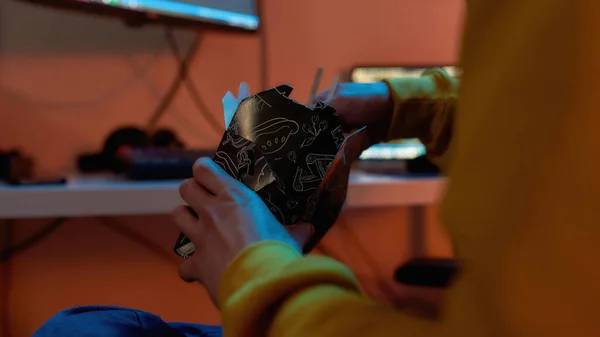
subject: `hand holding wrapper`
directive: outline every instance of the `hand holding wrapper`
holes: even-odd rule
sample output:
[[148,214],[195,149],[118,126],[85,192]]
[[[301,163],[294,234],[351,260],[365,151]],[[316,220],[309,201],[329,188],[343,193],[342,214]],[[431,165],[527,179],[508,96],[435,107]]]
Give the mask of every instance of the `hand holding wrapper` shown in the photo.
[[[238,101],[229,92],[223,100],[225,110],[226,130],[213,159],[218,164],[229,174],[256,192],[281,224],[288,225],[304,222],[313,224],[315,228],[314,234],[305,247],[305,251],[311,250],[335,222],[345,201],[351,164],[361,153],[365,127],[345,138],[334,108],[319,101],[313,109],[289,98],[293,87],[282,85],[248,97],[241,101],[232,116],[231,111]],[[176,244],[175,251],[180,257],[187,258],[194,252],[193,244],[182,234]]]

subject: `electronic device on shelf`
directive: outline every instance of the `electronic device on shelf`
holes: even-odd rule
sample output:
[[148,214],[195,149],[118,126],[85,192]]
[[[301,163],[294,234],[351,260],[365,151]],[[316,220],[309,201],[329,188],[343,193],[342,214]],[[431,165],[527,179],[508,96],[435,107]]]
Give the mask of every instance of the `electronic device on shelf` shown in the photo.
[[381,81],[385,79],[404,78],[411,78],[420,77],[424,71],[434,68],[442,68],[452,76],[457,78],[460,77],[461,71],[459,67],[448,65],[431,65],[429,66],[356,66],[350,69],[348,73],[348,81],[360,83],[371,83]]
[[212,157],[215,151],[175,148],[134,148],[128,150],[120,156],[124,164],[124,173],[127,178],[133,180],[179,180],[189,178],[193,176],[192,167],[196,160],[201,157]]
[[425,147],[417,140],[412,139],[408,140],[402,140],[393,142],[376,144],[367,149],[361,154],[360,159],[364,161],[378,161],[401,160],[413,159],[425,154]]
[[120,17],[131,25],[139,25],[155,23],[161,23],[176,26],[191,26],[208,25],[217,28],[233,29],[239,31],[255,32],[259,26],[259,18],[256,0],[20,0],[60,8],[70,9],[103,15]]
[[355,165],[355,169],[376,173],[404,173],[408,172],[408,161],[413,160],[425,154],[425,147],[417,140],[411,139],[388,143],[377,144],[369,148],[362,153]]
[[[122,172],[128,179],[135,180],[180,180],[192,177],[192,168],[195,161],[201,157],[212,157],[215,152],[209,150],[174,148],[146,147],[148,148],[132,148],[125,151],[119,156],[122,163]],[[373,166],[377,165],[381,168],[377,171],[383,173],[411,172],[418,171],[422,173],[436,173],[425,170],[417,170],[411,169],[412,161],[408,159],[418,160],[419,156],[424,153],[422,149],[400,144],[394,147],[386,144],[380,144],[372,147],[364,152],[361,156],[355,167],[360,170],[374,172]],[[405,159],[409,161],[401,161],[397,159]]]
[[20,151],[15,149],[5,152],[0,150],[0,181],[11,181],[31,178],[34,168],[34,161],[29,157],[25,155]]

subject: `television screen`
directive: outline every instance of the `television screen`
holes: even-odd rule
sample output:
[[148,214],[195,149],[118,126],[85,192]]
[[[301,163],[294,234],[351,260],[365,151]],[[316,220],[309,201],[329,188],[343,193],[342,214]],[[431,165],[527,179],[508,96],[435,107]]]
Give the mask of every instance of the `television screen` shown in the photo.
[[45,5],[91,11],[100,14],[112,14],[124,17],[134,23],[162,22],[176,24],[208,24],[250,31],[258,30],[259,22],[257,0],[25,0]]

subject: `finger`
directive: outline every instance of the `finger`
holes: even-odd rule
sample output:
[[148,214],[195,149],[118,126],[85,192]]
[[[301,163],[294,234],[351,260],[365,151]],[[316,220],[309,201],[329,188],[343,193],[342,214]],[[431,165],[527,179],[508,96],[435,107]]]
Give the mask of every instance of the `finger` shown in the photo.
[[198,277],[195,274],[194,269],[194,265],[191,259],[187,259],[189,260],[186,260],[180,265],[179,270],[179,275],[182,280],[189,283],[197,281],[200,282],[202,281],[196,278]]
[[213,196],[204,188],[195,181],[195,179],[186,179],[180,184],[179,191],[180,197],[190,206],[197,212],[205,208],[206,203],[210,201]]
[[171,216],[176,227],[186,236],[194,243],[196,251],[200,247],[196,247],[195,243],[202,241],[204,229],[202,225],[203,221],[202,221],[194,214],[189,210],[188,206],[182,205],[177,207],[172,211]]
[[234,188],[236,185],[237,181],[227,173],[211,159],[207,157],[204,157],[197,160],[194,165],[193,170],[194,180],[200,185],[205,188],[211,193],[215,195],[222,195],[227,193],[229,189]]
[[286,228],[291,237],[294,239],[300,248],[303,248],[312,236],[314,232],[314,225],[307,223],[298,223],[298,224],[287,226]]

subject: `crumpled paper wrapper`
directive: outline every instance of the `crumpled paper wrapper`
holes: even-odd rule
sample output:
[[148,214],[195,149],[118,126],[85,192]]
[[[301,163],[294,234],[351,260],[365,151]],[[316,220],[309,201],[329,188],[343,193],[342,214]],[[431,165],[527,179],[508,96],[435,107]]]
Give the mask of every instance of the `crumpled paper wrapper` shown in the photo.
[[[256,192],[281,224],[288,225],[304,222],[314,224],[315,233],[304,249],[306,253],[313,248],[335,222],[345,202],[351,165],[360,155],[366,132],[364,127],[346,137],[334,108],[322,102],[310,107],[289,98],[293,88],[288,85],[282,85],[251,95],[246,84],[242,83],[237,98],[229,92],[223,98],[224,117],[226,129],[213,158],[226,172]],[[194,252],[193,244],[182,234],[176,242],[175,253],[184,258],[189,258]]]

